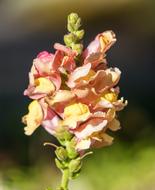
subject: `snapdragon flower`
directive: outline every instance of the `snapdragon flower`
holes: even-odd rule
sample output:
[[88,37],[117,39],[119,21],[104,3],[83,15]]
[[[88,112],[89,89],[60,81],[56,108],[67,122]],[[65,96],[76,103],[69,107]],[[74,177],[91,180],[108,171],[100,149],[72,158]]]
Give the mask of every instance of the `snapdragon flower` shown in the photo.
[[99,148],[113,144],[113,138],[108,133],[109,130],[116,131],[120,129],[120,123],[117,116],[117,112],[121,110],[128,104],[123,98],[119,98],[120,91],[118,85],[121,76],[121,72],[117,67],[109,68],[106,58],[106,53],[116,41],[116,37],[113,31],[106,31],[98,34],[92,42],[83,51],[82,39],[84,35],[84,30],[80,29],[81,25],[81,20],[76,13],[71,13],[68,17],[68,22],[67,26],[69,33],[64,36],[65,45],[58,43],[54,43],[55,52],[51,53],[44,51],[38,54],[38,55],[33,61],[32,67],[29,73],[29,83],[28,87],[23,94],[33,99],[28,108],[29,113],[22,117],[22,122],[26,125],[24,129],[26,135],[31,135],[40,125],[50,134],[56,137],[61,146],[59,146],[48,143],[56,148],[55,152],[57,157],[55,160],[57,167],[62,171],[63,175],[61,184],[59,190],[68,190],[68,180],[74,178],[81,172],[82,160],[94,148]]

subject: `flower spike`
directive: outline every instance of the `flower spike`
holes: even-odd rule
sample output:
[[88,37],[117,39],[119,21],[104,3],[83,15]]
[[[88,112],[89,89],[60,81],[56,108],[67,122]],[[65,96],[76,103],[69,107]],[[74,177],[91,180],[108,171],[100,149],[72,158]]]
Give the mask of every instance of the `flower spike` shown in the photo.
[[[83,50],[83,45],[82,41],[84,36],[84,31],[81,27],[81,19],[76,13],[72,13],[68,16],[67,23],[68,34],[64,35],[64,45],[57,43],[54,44],[55,52],[53,53],[45,51],[41,52],[33,61],[32,67],[29,73],[29,83],[28,87],[24,92],[24,94],[33,100],[28,107],[28,113],[22,119],[23,123],[26,125],[24,129],[26,135],[30,135],[41,126],[50,134],[55,137],[60,145],[56,145],[45,141],[44,146],[48,145],[55,148],[55,163],[62,173],[62,178],[61,183],[57,190],[68,190],[69,180],[76,178],[80,174],[82,166],[82,162],[85,157],[94,153],[90,150],[94,148],[99,148],[111,145],[115,139],[108,134],[109,130],[114,132],[120,129],[121,125],[118,119],[117,113],[123,109],[127,105],[127,101],[119,97],[120,90],[118,84],[121,76],[121,72],[117,67],[109,68],[107,63],[105,54],[116,41],[116,37],[113,31],[106,31],[98,34],[92,42]],[[45,190],[51,190],[49,188]]]

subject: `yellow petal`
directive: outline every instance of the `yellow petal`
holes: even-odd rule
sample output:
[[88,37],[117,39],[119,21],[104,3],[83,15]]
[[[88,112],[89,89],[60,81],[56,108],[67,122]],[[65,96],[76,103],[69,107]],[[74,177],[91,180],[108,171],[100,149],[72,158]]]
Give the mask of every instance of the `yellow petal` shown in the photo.
[[35,80],[35,84],[36,88],[35,87],[35,92],[44,93],[48,94],[54,92],[55,90],[55,84],[54,86],[53,82],[46,78],[41,77]]
[[84,121],[89,117],[90,113],[88,106],[84,104],[80,103],[75,103],[71,105],[70,105],[66,107],[65,106],[64,113],[64,119],[62,123],[63,125],[67,125],[71,128],[75,128],[76,127],[76,123],[79,121],[80,123],[80,121]]
[[119,130],[120,128],[120,122],[116,119],[115,118],[110,122],[109,122],[107,126],[110,130],[115,131]]
[[64,115],[65,119],[67,117],[75,116],[79,116],[84,114],[89,113],[89,109],[87,105],[80,103],[77,103],[70,105],[65,108],[64,111]]
[[36,128],[38,128],[41,123],[43,118],[43,114],[42,109],[40,105],[37,100],[35,100],[31,103],[30,104],[28,108],[29,112],[29,113],[23,117],[23,121],[27,126],[24,128],[25,132],[26,135],[30,135],[34,132]]
[[110,68],[106,70],[106,73],[111,75],[112,79],[113,84],[114,83],[118,82],[120,78],[121,72],[118,68]]
[[116,113],[115,109],[111,108],[113,109],[110,109],[107,111],[106,118],[109,122],[113,120],[115,118],[116,114]]
[[100,133],[102,134],[99,134],[92,138],[95,140],[96,140],[93,145],[94,148],[99,148],[111,145],[113,141],[114,138],[109,135],[105,133]]
[[107,32],[103,32],[99,39],[100,40],[101,50],[102,51],[106,50],[108,48],[109,49],[108,45],[109,46],[111,46],[116,40],[115,35],[113,31],[105,31]]
[[101,100],[104,99],[108,100],[109,102],[113,102],[117,101],[117,94],[113,92],[111,92],[104,94],[101,98]]
[[50,98],[46,101],[48,101],[50,105],[52,105],[56,103],[60,103],[65,102],[72,100],[75,96],[71,91],[67,90],[60,90],[58,91],[57,91],[55,95],[51,97],[51,100]]
[[114,138],[109,135],[105,133],[104,133],[100,136],[102,136],[103,142],[105,142],[105,145],[111,145],[114,139]]

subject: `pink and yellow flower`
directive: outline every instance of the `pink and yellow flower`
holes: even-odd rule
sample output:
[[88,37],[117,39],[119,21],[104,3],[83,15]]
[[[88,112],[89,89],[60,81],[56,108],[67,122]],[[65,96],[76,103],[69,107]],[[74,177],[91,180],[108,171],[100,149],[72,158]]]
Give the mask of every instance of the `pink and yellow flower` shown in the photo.
[[41,124],[50,134],[55,135],[55,134],[59,127],[59,123],[60,119],[56,113],[49,107],[47,103],[44,102],[44,99],[40,99],[39,101],[37,100],[33,100],[29,105],[28,109],[29,111],[27,115],[25,115],[22,119],[24,124],[25,122],[26,126],[24,129],[26,135],[31,135]]
[[25,134],[30,135],[41,125],[51,134],[55,136],[59,136],[58,133],[63,129],[72,134],[76,142],[75,150],[82,151],[94,147],[100,147],[110,145],[114,139],[107,134],[107,129],[114,131],[120,129],[120,123],[117,118],[117,112],[124,108],[127,104],[127,101],[124,101],[123,98],[119,99],[119,89],[117,86],[122,72],[117,68],[108,68],[105,56],[106,51],[116,42],[115,34],[111,31],[106,31],[96,36],[96,37],[88,46],[84,51],[80,62],[80,66],[77,67],[75,58],[79,54],[70,48],[57,43],[53,46],[56,50],[55,54],[49,53],[45,51],[40,53],[34,61],[29,75],[29,86],[24,92],[24,94],[35,100],[30,103],[28,114],[23,117],[23,121],[26,125],[25,130]]
[[35,60],[34,58],[33,64],[31,70],[29,74],[29,83],[28,90],[27,88],[24,92],[24,95],[26,95],[33,99],[39,99],[44,97],[53,93],[60,88],[61,84],[61,79],[60,74],[58,70],[60,63],[59,59],[60,59],[61,56],[59,52],[56,52],[55,55],[52,54],[45,51],[39,54]]

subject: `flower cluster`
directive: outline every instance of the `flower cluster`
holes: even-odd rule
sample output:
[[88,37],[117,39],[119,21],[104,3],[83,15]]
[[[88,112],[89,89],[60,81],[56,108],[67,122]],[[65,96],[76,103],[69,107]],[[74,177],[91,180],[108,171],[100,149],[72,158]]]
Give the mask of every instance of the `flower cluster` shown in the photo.
[[26,125],[24,129],[26,135],[31,135],[40,125],[49,133],[57,138],[61,146],[59,146],[49,143],[45,143],[45,145],[50,144],[56,148],[55,153],[57,158],[55,160],[57,166],[62,172],[63,176],[59,190],[68,190],[68,185],[69,179],[74,179],[80,172],[83,158],[92,152],[85,152],[92,148],[97,148],[109,145],[112,143],[113,139],[108,133],[109,130],[116,131],[120,128],[120,123],[117,117],[117,112],[121,110],[128,104],[123,98],[119,98],[119,88],[117,85],[120,79],[121,71],[117,68],[108,67],[106,59],[106,51],[117,41],[113,31],[106,31],[97,35],[93,41],[83,50],[82,39],[85,31],[80,29],[81,25],[81,20],[76,13],[73,13],[68,16],[68,22],[67,26],[69,33],[64,36],[65,45],[57,43],[54,44],[55,54],[45,51],[41,52],[33,61],[32,67],[29,73],[29,83],[28,87],[23,94],[33,99],[28,108],[29,111],[27,115],[23,116],[22,121]]
[[107,31],[97,35],[93,41],[88,46],[80,55],[80,62],[76,59],[79,54],[77,50],[57,43],[53,46],[56,50],[54,54],[44,51],[40,53],[33,61],[33,65],[29,74],[29,87],[24,91],[24,95],[26,95],[33,99],[28,108],[29,110],[28,114],[23,117],[23,121],[26,125],[25,130],[25,135],[30,135],[41,125],[51,134],[59,138],[64,136],[64,133],[70,134],[70,138],[74,138],[75,148],[78,151],[89,149],[91,147],[100,147],[112,144],[113,138],[107,134],[108,129],[115,131],[120,129],[120,123],[117,118],[117,112],[123,109],[127,105],[127,101],[124,102],[123,98],[119,99],[118,97],[119,91],[117,84],[120,78],[121,72],[118,68],[108,68],[105,56],[107,51],[116,41],[115,35],[113,31]]

